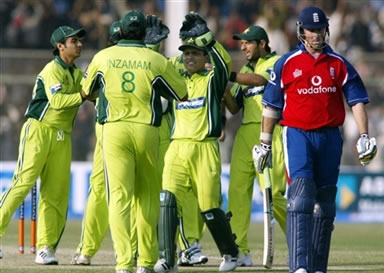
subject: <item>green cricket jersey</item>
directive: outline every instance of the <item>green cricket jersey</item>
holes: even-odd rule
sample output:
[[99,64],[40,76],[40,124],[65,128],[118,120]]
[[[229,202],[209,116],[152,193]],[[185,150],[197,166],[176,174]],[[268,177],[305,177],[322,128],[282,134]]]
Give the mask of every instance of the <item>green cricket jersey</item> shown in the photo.
[[38,75],[34,86],[32,99],[29,104],[25,116],[28,117],[33,118],[51,127],[57,128],[69,133],[72,131],[73,123],[79,107],[82,102],[81,93],[80,95],[81,87],[80,82],[84,73],[76,67],[70,67],[57,55],[55,59],[48,63]]
[[[261,102],[264,92],[264,86],[251,86],[239,85],[237,82],[231,89],[231,93],[235,98],[239,106],[243,108],[242,124],[254,123],[260,123],[262,118],[262,106]],[[259,58],[254,69],[250,62],[241,68],[240,73],[253,73],[258,74],[262,76],[268,81],[270,77],[270,74],[276,61],[281,57],[274,52],[269,54],[262,58]]]
[[83,90],[88,94],[99,90],[98,119],[99,123],[103,124],[107,122],[122,121],[127,121],[158,126],[161,124],[162,109],[160,96],[170,99],[173,98],[178,101],[187,94],[185,83],[183,79],[177,72],[171,63],[162,55],[146,47],[142,41],[126,40],[120,40],[118,44],[102,50],[95,55],[89,66],[82,82]]
[[204,70],[189,76],[186,72],[182,74],[187,84],[189,100],[184,102],[173,102],[173,111],[175,118],[174,125],[172,131],[172,139],[191,139],[201,141],[208,137],[220,137],[222,128],[221,119],[221,103],[228,79],[228,76],[231,69],[232,62],[229,54],[220,43],[216,41],[212,47],[208,48],[212,60],[214,65],[214,69],[210,71]]

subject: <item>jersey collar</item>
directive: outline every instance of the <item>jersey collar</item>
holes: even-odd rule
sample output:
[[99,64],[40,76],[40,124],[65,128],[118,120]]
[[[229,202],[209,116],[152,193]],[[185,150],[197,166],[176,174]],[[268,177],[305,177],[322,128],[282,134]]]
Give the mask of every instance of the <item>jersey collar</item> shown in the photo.
[[127,47],[125,46],[134,47],[145,47],[145,44],[143,40],[128,40],[122,39],[116,44],[119,46],[123,46]]
[[[58,56],[55,56],[54,60],[61,65],[64,69],[68,69],[70,68],[68,64],[63,61],[60,57],[61,56],[56,55]],[[75,64],[73,64],[73,68],[76,68]]]

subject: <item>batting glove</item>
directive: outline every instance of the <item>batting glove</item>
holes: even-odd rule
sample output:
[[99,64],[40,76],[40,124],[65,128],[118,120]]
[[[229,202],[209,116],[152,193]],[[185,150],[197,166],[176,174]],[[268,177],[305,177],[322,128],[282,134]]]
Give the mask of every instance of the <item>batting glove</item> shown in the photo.
[[265,167],[273,168],[272,167],[272,149],[271,145],[267,144],[261,143],[261,145],[255,145],[252,152],[254,164],[255,167],[257,172],[262,173],[263,173]]
[[156,45],[168,37],[168,35],[170,32],[169,28],[164,24],[162,23],[161,19],[160,19],[154,15],[148,15],[147,18],[147,23],[146,34],[144,42],[151,48],[153,47],[150,45]]
[[358,153],[359,153],[359,158],[361,165],[365,166],[369,164],[375,156],[377,152],[376,140],[374,137],[370,138],[369,138],[368,134],[362,134],[358,140],[356,145]]
[[185,17],[185,19],[179,33],[180,38],[183,39],[194,37],[198,37],[210,31],[205,20],[197,13],[193,12],[189,12]]

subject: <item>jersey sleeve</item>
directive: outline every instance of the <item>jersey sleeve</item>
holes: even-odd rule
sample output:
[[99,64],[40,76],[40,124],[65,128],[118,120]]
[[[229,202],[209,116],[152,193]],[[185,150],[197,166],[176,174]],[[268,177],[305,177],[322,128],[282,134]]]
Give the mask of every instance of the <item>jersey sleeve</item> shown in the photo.
[[358,103],[367,103],[370,101],[369,100],[365,86],[358,73],[355,69],[348,61],[344,59],[344,63],[346,64],[347,70],[347,78],[345,84],[343,84],[343,92],[348,105],[352,106]]
[[269,107],[277,109],[283,109],[284,105],[284,91],[283,91],[281,82],[282,72],[284,64],[284,59],[286,59],[282,57],[276,62],[272,71],[267,85],[264,91],[264,95],[262,100],[262,104]]
[[211,56],[211,58],[214,64],[214,76],[211,82],[211,89],[216,91],[216,95],[220,98],[222,98],[229,78],[229,74],[232,68],[232,60],[229,54],[221,44],[217,41],[210,47],[207,48]]
[[155,90],[160,92],[161,96],[162,96],[168,99],[174,99],[178,101],[187,95],[187,89],[185,81],[181,75],[177,71],[171,62],[166,61],[165,69],[162,74],[158,76],[153,80],[152,84]]
[[240,84],[236,83],[232,86],[231,90],[231,94],[232,96],[233,97],[240,108],[242,108],[244,105],[243,96],[244,98],[243,93],[242,86]]
[[88,67],[81,82],[82,87],[84,92],[88,95],[90,95],[98,90],[100,88],[99,77],[103,75],[98,75],[100,74],[97,63],[98,62],[97,55],[96,55],[91,62]]
[[63,75],[61,71],[57,68],[53,67],[48,73],[44,73],[41,77],[44,82],[45,92],[51,108],[56,109],[63,109],[67,108],[76,107],[82,104],[81,89],[80,85],[77,86],[78,90],[69,90],[69,87],[63,81]]

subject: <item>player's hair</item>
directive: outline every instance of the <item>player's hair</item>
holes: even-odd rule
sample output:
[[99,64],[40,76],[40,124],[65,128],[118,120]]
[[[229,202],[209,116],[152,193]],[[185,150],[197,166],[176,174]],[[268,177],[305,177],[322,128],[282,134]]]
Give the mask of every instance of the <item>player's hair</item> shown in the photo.
[[127,32],[122,29],[121,30],[122,37],[123,39],[132,40],[144,40],[146,33],[145,29],[139,30],[131,30],[127,31]]
[[[267,53],[271,53],[271,49],[269,45],[269,41],[264,41],[266,42],[265,47],[265,49]],[[256,44],[259,45],[261,41],[262,40],[255,40]]]
[[60,54],[60,52],[57,46],[57,43],[60,43],[65,44],[66,38],[65,38],[61,39],[61,40],[57,42],[52,52],[54,56],[59,56]]

